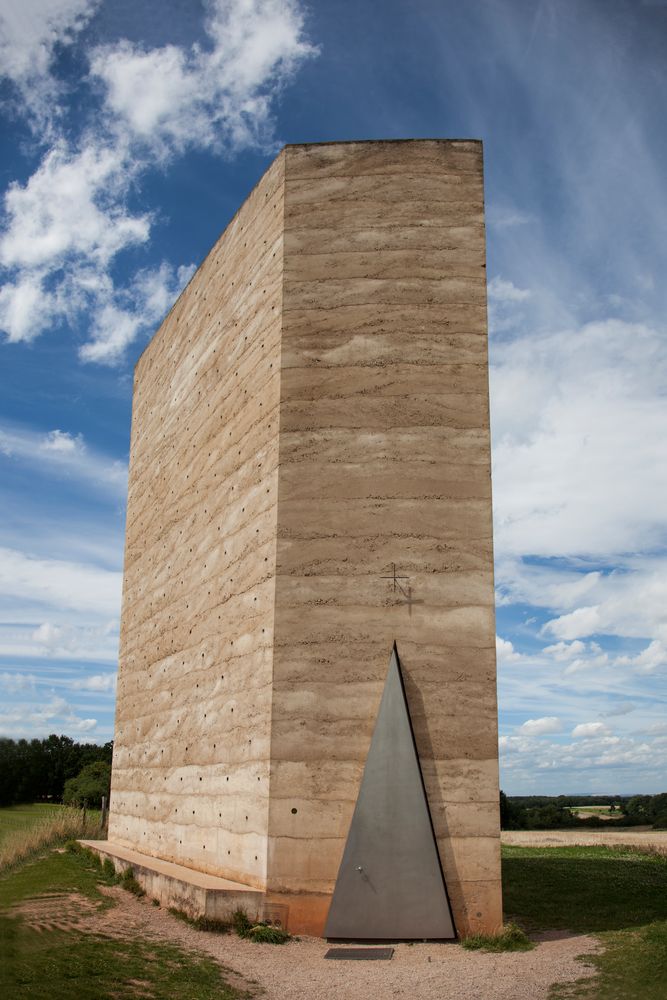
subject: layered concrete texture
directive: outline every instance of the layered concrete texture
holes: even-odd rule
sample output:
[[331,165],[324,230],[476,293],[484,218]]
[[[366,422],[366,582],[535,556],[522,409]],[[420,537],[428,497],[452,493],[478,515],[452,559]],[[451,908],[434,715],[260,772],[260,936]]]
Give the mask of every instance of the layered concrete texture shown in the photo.
[[496,929],[501,924],[494,625],[482,149],[475,141],[424,140],[287,146],[275,160],[184,291],[136,366],[117,716],[109,837],[112,844],[261,891],[294,930],[321,934],[347,836],[394,643],[398,650],[435,833],[458,934]]

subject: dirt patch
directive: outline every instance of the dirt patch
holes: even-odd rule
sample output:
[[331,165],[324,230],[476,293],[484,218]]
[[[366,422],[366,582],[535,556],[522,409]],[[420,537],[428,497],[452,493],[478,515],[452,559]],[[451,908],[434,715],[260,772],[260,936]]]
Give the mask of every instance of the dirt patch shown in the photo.
[[92,921],[98,914],[99,904],[78,893],[58,893],[26,899],[12,908],[10,914],[19,916],[32,929],[38,931],[47,931],[62,930],[66,931],[89,930]]

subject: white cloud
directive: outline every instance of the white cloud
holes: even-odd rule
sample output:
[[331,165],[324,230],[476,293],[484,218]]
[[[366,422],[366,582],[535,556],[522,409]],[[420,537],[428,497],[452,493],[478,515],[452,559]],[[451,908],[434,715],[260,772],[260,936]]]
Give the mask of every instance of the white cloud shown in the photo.
[[0,642],[0,651],[5,655],[16,655],[19,649],[25,657],[37,655],[72,661],[79,660],[88,662],[98,660],[115,662],[117,658],[118,634],[118,623],[114,620],[100,625],[87,626],[44,622],[26,636],[14,634],[14,647],[5,650]]
[[591,738],[605,735],[609,733],[609,729],[602,722],[592,722],[576,725],[572,731],[573,738]]
[[17,82],[37,74],[46,74],[49,70],[55,46],[70,43],[92,14],[97,6],[97,0],[21,0],[21,3],[7,3],[0,11],[0,74]]
[[560,733],[563,729],[563,723],[558,717],[543,717],[536,719],[530,719],[525,722],[519,727],[518,732],[526,736],[534,737],[554,733]]
[[600,647],[595,643],[590,644],[591,653],[585,656],[576,658],[570,661],[564,670],[564,676],[568,676],[574,674],[587,670],[598,670],[606,668],[610,665],[611,661],[608,653],[602,651]]
[[[116,621],[97,623],[98,615],[93,611],[82,609],[76,616],[76,624],[66,620],[72,616],[72,608],[59,609],[52,605],[48,606],[48,612],[56,621],[43,622],[36,628],[34,623],[20,623],[10,620],[14,615],[11,606],[11,597],[1,595],[4,606],[0,623],[0,655],[4,657],[20,658],[27,663],[37,659],[60,660],[71,662],[116,664],[118,656],[118,625]],[[37,610],[45,610],[42,604]]]
[[141,272],[125,296],[130,305],[126,309],[110,302],[100,305],[90,332],[90,340],[80,348],[79,355],[82,360],[113,364],[121,360],[126,348],[136,337],[139,332],[157,323],[167,311],[194,271],[194,265],[180,267],[175,270],[165,263],[155,270]]
[[[207,6],[208,46],[144,48],[126,41],[98,47],[91,55],[91,77],[102,85],[104,105],[94,124],[73,140],[56,129],[41,163],[25,184],[11,183],[4,197],[5,219],[0,236],[0,262],[6,273],[0,296],[0,328],[11,342],[31,341],[53,325],[89,323],[88,338],[78,353],[82,361],[110,364],[119,363],[129,343],[158,323],[192,273],[192,266],[174,267],[166,263],[139,274],[133,282],[117,287],[113,276],[118,255],[147,243],[153,221],[149,214],[129,209],[129,197],[150,167],[194,146],[228,154],[250,147],[272,146],[271,110],[280,90],[300,64],[316,51],[304,38],[304,13],[297,0],[217,0]],[[26,43],[20,52],[45,52],[40,72],[47,72],[54,43],[69,39],[95,7],[92,3],[57,0],[51,23],[60,27],[18,31]],[[44,4],[32,4],[44,14]]]
[[46,433],[41,446],[45,450],[52,451],[69,455],[76,452],[81,452],[85,450],[85,445],[81,434],[74,437],[68,432],[64,432],[58,429]]
[[43,288],[41,275],[28,273],[18,275],[14,280],[4,284],[0,291],[0,329],[6,333],[9,342],[30,341],[48,328],[57,309],[54,297]]
[[642,551],[660,546],[667,538],[667,515],[662,498],[667,494],[667,464],[663,459],[667,428],[667,412],[663,397],[667,366],[667,338],[660,329],[613,319],[555,333],[527,333],[493,346],[491,380],[496,546],[499,556],[605,556]]
[[544,626],[545,631],[563,639],[573,639],[578,636],[587,636],[595,633],[600,630],[600,612],[597,606],[581,607],[570,613],[548,622]]
[[316,53],[304,37],[304,13],[298,2],[289,0],[211,0],[205,25],[210,42],[209,47],[193,46],[187,50],[174,44],[149,50],[126,41],[96,49],[91,60],[91,73],[102,81],[106,89],[106,104],[119,128],[161,156],[193,146],[238,149],[266,143],[271,131],[271,105],[277,89],[287,80],[302,61]]
[[[656,777],[667,765],[667,747],[660,736],[638,739],[633,736],[620,737],[602,734],[578,738],[572,743],[550,743],[520,736],[504,737],[499,742],[501,761],[502,782],[507,786],[507,782],[521,786],[525,795],[533,791],[545,794],[560,794],[565,790],[587,790],[601,794],[633,793],[638,790],[657,791]],[[544,772],[554,772],[546,781]]]
[[36,134],[49,132],[52,119],[58,115],[58,103],[55,98],[60,86],[50,73],[53,58],[56,48],[71,44],[93,14],[100,0],[22,0],[5,3],[0,11],[0,76],[12,81],[20,99],[20,107]]
[[581,654],[585,651],[585,644],[578,640],[573,641],[575,642],[567,643],[562,641],[550,646],[544,647],[543,652],[550,655],[559,662],[568,661]]
[[128,172],[127,149],[90,141],[78,152],[74,152],[61,140],[45,157],[38,169],[23,186],[15,182],[7,190],[4,201],[7,221],[0,245],[0,261],[5,267],[48,268],[60,267],[70,259],[84,258],[96,265],[107,266],[121,249],[147,241],[151,222],[147,215],[133,215],[125,208],[124,199],[132,173]]
[[499,636],[496,636],[496,652],[498,663],[504,663],[515,662],[521,659],[521,654],[515,651],[514,647],[511,641],[505,639]]
[[647,647],[634,657],[628,656],[622,656],[617,658],[617,664],[631,667],[639,673],[646,674],[650,674],[664,667],[667,667],[667,649],[664,643],[660,640],[653,640]]
[[527,300],[532,295],[529,290],[519,288],[512,282],[496,276],[489,282],[488,289],[488,296],[492,301],[505,302],[521,302]]
[[93,718],[81,718],[76,711],[63,697],[53,696],[49,702],[40,705],[16,704],[8,707],[0,713],[0,735],[11,737],[43,737],[54,731],[66,729],[70,732],[84,734],[93,732],[97,726],[97,720]]
[[82,435],[56,429],[46,433],[42,433],[15,426],[0,426],[0,454],[7,459],[30,465],[43,474],[69,478],[84,486],[92,487],[116,498],[125,498],[127,478],[127,465],[87,447]]
[[87,565],[62,560],[34,558],[22,552],[6,548],[0,548],[0,595],[22,600],[37,605],[42,604],[61,609],[72,609],[82,612],[92,612],[111,618],[117,616],[120,603],[122,574]]
[[116,691],[117,676],[114,672],[105,674],[92,675],[82,679],[73,680],[70,685],[71,689],[84,691],[112,693]]
[[[659,634],[667,627],[667,557],[647,555],[616,559],[617,567],[610,572],[581,572],[581,561],[564,562],[560,560],[537,565],[517,559],[500,559],[496,568],[499,606],[516,603],[524,603],[566,614],[581,608],[582,614],[565,622],[561,627],[570,632],[577,631],[577,621],[583,639],[589,634],[586,629],[592,627],[609,634],[631,636],[639,638]],[[544,628],[548,632],[559,631],[561,624],[552,626],[550,621]],[[588,611],[592,607],[597,609],[595,613]]]

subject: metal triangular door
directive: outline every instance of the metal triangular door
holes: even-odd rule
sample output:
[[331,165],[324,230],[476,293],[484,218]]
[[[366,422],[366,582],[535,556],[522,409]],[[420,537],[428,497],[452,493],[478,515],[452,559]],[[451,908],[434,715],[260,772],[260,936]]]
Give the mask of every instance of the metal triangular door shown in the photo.
[[456,937],[409,715],[397,650],[394,646],[378,715],[325,929],[325,937],[344,939],[450,939]]

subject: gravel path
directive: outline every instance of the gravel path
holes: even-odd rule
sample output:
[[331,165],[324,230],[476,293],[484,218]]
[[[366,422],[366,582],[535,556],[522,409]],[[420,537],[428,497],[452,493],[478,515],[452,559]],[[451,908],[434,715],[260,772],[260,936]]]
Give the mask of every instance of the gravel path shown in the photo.
[[570,981],[593,975],[595,971],[577,956],[597,952],[600,946],[593,937],[555,933],[544,936],[533,952],[494,954],[464,951],[458,944],[397,944],[392,961],[354,962],[332,961],[323,957],[329,945],[320,939],[306,938],[280,946],[251,943],[232,935],[218,935],[196,931],[164,910],[152,906],[149,900],[138,900],[118,888],[102,890],[116,898],[117,906],[92,917],[87,910],[82,921],[82,928],[125,937],[135,935],[172,942],[188,950],[196,950],[212,956],[236,975],[226,974],[231,983],[261,993],[265,1000],[386,1000],[400,996],[423,1000],[545,1000],[551,983]]

